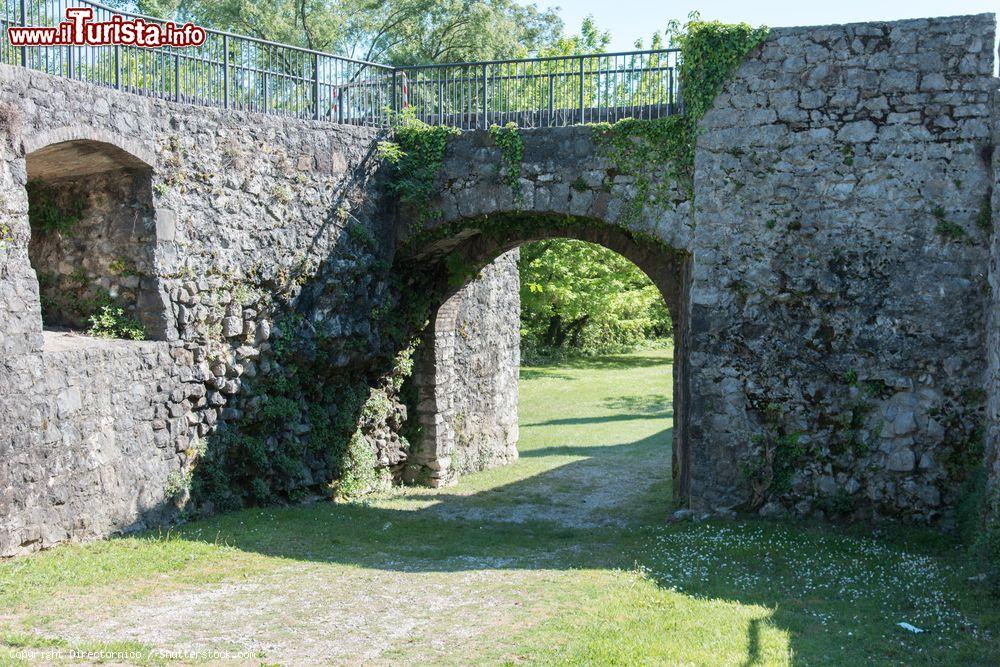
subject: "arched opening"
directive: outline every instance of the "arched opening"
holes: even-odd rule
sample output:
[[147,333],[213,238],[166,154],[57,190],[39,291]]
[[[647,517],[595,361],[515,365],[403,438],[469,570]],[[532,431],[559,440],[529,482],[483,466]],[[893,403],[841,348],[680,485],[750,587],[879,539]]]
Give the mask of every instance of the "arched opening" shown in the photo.
[[[542,220],[532,216],[511,216],[509,223],[497,224],[493,218],[485,230],[472,223],[454,235],[424,244],[415,257],[424,264],[442,263],[449,281],[424,333],[415,361],[416,414],[411,416],[420,426],[410,455],[409,480],[440,486],[452,483],[461,474],[516,460],[519,433],[517,409],[518,369],[521,363],[519,285],[509,283],[512,274],[516,280],[519,247],[551,239],[571,239],[597,245],[614,252],[643,273],[658,291],[672,322],[673,351],[663,364],[663,377],[651,379],[653,386],[638,388],[651,398],[672,394],[666,407],[673,415],[671,470],[674,500],[685,504],[690,490],[687,456],[687,355],[689,256],[650,239],[641,239],[621,228],[568,217]],[[491,345],[481,343],[489,337]]]
[[47,330],[64,330],[86,332],[105,337],[133,339],[158,338],[163,334],[164,307],[154,269],[154,252],[157,236],[151,184],[152,168],[145,162],[115,145],[95,140],[70,140],[46,145],[26,155],[28,206],[30,228],[29,259],[38,279],[43,327]]

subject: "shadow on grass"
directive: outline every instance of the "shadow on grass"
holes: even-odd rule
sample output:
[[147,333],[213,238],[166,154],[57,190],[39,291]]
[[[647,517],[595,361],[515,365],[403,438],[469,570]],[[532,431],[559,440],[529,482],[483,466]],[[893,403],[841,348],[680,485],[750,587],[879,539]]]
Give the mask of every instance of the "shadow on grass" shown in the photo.
[[663,412],[600,416],[588,417],[573,417],[548,420],[541,422],[537,422],[522,424],[521,427],[534,427],[564,425],[588,425],[626,421],[638,421],[654,419],[664,419],[673,417],[673,410],[668,410]]
[[[524,452],[524,458],[572,455],[581,459],[514,482],[469,494],[454,494],[445,492],[409,493],[402,498],[408,501],[437,501],[432,506],[410,510],[375,506],[380,501],[343,503],[322,502],[311,505],[277,508],[248,509],[179,526],[174,532],[175,537],[218,543],[270,556],[410,571],[462,571],[476,568],[476,562],[506,561],[511,568],[628,567],[633,559],[619,550],[622,534],[636,529],[657,527],[672,507],[668,457],[654,450],[669,445],[669,428],[635,442],[590,447],[558,446]],[[630,487],[621,495],[647,511],[627,525],[596,538],[595,531],[604,531],[603,525],[573,526],[527,514],[514,520],[502,520],[513,513],[489,513],[502,503],[529,505],[545,501],[551,488],[585,479],[595,481],[595,471],[602,474],[596,481],[616,484],[614,465],[625,457],[633,459],[629,470],[636,469],[635,459],[662,460],[666,465],[650,488],[651,497]],[[587,544],[589,549],[564,550],[565,546]],[[568,510],[586,512],[592,508],[566,506]]]
[[[513,570],[642,569],[657,586],[673,589],[677,582],[661,576],[664,556],[691,559],[690,568],[706,568],[704,577],[686,580],[682,594],[701,601],[727,600],[770,610],[764,619],[752,619],[747,627],[745,665],[764,662],[764,624],[788,633],[791,654],[806,662],[828,660],[833,646],[825,628],[817,626],[816,612],[861,634],[866,626],[886,625],[885,616],[876,613],[873,603],[846,604],[835,596],[802,598],[789,592],[785,577],[816,576],[807,572],[786,572],[779,577],[776,570],[791,551],[810,553],[818,572],[851,566],[851,559],[873,558],[865,567],[878,568],[877,557],[869,557],[849,541],[866,533],[850,528],[847,540],[829,529],[761,521],[688,523],[665,526],[663,520],[671,509],[671,483],[664,469],[658,481],[646,489],[628,488],[630,507],[626,524],[574,525],[546,519],[547,513],[532,510],[545,502],[547,489],[579,480],[581,503],[587,498],[586,488],[595,481],[595,469],[603,472],[610,487],[630,484],[615,472],[626,470],[633,476],[637,457],[656,461],[657,449],[669,435],[666,430],[635,442],[603,446],[555,446],[524,452],[526,458],[572,455],[581,459],[505,485],[464,495],[438,492],[404,496],[402,500],[437,504],[408,510],[361,503],[339,504],[324,502],[309,506],[247,510],[182,526],[173,533],[178,538],[228,545],[242,550],[285,559],[333,563],[397,572],[457,572],[490,569]],[[855,647],[854,659],[894,662],[893,656],[921,638],[892,635],[894,644]],[[947,557],[941,542],[905,540],[905,549]],[[945,655],[935,646],[912,644],[922,663],[931,664]],[[741,576],[729,577],[712,572],[713,562],[737,564]],[[972,665],[996,654],[984,648],[973,650]],[[520,503],[526,507],[524,512],[509,511]]]
[[673,416],[671,399],[664,394],[652,394],[648,395],[630,395],[606,398],[601,402],[610,410],[625,410],[635,413],[640,413],[644,415]]
[[656,366],[668,366],[673,363],[672,355],[659,356],[648,354],[631,354],[627,355],[610,355],[590,357],[576,357],[568,359],[564,362],[560,362],[559,367],[563,369],[572,370],[625,370],[651,367]]
[[[788,633],[791,653],[804,662],[829,662],[832,645],[816,624],[816,609],[837,624],[855,627],[886,625],[884,618],[863,605],[847,605],[835,598],[793,596],[775,570],[792,548],[812,554],[820,572],[836,571],[858,556],[852,548],[844,547],[826,530],[764,521],[663,525],[672,507],[669,461],[661,449],[671,436],[669,428],[640,440],[607,445],[557,445],[527,450],[520,455],[526,459],[569,456],[581,459],[507,484],[468,494],[443,492],[409,493],[396,500],[431,505],[410,509],[381,506],[395,500],[342,504],[327,502],[284,508],[250,509],[179,526],[173,537],[236,548],[276,558],[339,564],[397,572],[462,572],[489,569],[512,570],[641,569],[661,589],[673,589],[677,583],[664,574],[663,558],[685,560],[692,569],[704,568],[704,575],[685,581],[682,594],[703,601],[727,600],[772,610],[765,619],[751,619],[747,627],[745,665],[764,662],[766,626],[774,626]],[[620,511],[626,521],[582,525],[553,519],[558,513],[541,511],[554,488],[560,491],[561,508],[574,512],[565,498],[573,499],[574,485],[583,504],[595,482],[606,484],[629,502],[598,507],[597,514]],[[631,410],[629,415],[551,420],[536,425],[587,424],[669,418],[673,410],[663,410],[664,396],[637,398],[626,396],[604,400],[609,407]],[[948,549],[934,540],[917,535],[894,536],[892,541],[913,552],[948,558]],[[864,660],[898,661],[900,646],[858,647]],[[720,562],[739,565],[740,577],[721,577],[713,568]],[[936,648],[914,654],[929,665],[944,655]],[[979,664],[997,653],[982,649],[964,662]],[[656,475],[656,483],[641,486],[635,483],[636,475]],[[847,529],[849,538],[871,536],[871,530]],[[740,537],[749,531],[758,536],[752,541]],[[920,637],[904,637],[897,641],[920,642]],[[791,572],[781,576],[793,578],[807,573]],[[874,558],[867,566],[878,567]]]
[[558,445],[535,448],[523,451],[518,456],[523,459],[552,456],[569,456],[588,457],[592,459],[609,458],[615,459],[629,454],[628,450],[636,451],[650,444],[665,445],[671,442],[672,427],[638,441],[612,446],[600,444],[590,445]]
[[567,371],[582,370],[615,370],[622,371],[659,366],[669,367],[673,362],[672,356],[658,356],[647,354],[631,354],[629,355],[611,355],[591,357],[572,357],[550,364],[543,364],[522,366],[520,370],[520,378],[527,380],[543,378],[566,380],[574,380],[573,376],[567,374]]
[[566,381],[571,381],[575,379],[573,376],[567,374],[545,369],[528,368],[522,367],[519,372],[519,377],[522,381],[527,380],[550,379]]

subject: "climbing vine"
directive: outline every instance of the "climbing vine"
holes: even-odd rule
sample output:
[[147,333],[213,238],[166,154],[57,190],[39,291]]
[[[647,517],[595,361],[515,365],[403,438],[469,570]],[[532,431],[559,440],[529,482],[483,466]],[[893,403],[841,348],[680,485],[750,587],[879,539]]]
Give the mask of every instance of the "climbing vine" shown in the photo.
[[[623,217],[625,223],[639,216],[645,203],[651,199],[662,202],[669,193],[672,181],[680,184],[687,198],[693,198],[694,162],[699,122],[710,107],[726,81],[751,50],[763,42],[769,33],[766,27],[754,28],[745,23],[729,25],[714,21],[702,21],[693,13],[686,24],[671,31],[671,43],[680,49],[680,79],[683,83],[682,113],[652,120],[624,119],[613,124],[603,123],[594,126],[595,138],[618,173],[634,177],[637,191]],[[395,141],[384,141],[379,144],[379,156],[395,168],[389,187],[402,203],[418,211],[418,224],[440,215],[428,205],[434,193],[434,182],[443,162],[448,138],[460,132],[454,128],[428,126],[408,111],[398,115],[395,124]],[[501,152],[500,173],[503,181],[513,189],[516,200],[521,200],[520,173],[523,156],[523,140],[514,122],[503,126],[492,125],[489,133]],[[650,174],[662,175],[655,184]]]
[[[671,43],[680,48],[680,79],[682,84],[683,113],[650,120],[625,119],[613,124],[598,124],[594,126],[596,140],[618,172],[635,178],[637,193],[624,217],[627,222],[639,215],[645,202],[652,198],[661,204],[668,193],[671,179],[679,183],[689,198],[694,196],[693,180],[698,125],[727,80],[750,51],[762,43],[769,33],[766,27],[754,28],[745,23],[730,25],[715,21],[705,22],[692,15],[689,21],[671,36]],[[655,187],[649,175],[660,171],[663,176]]]
[[752,454],[743,466],[741,472],[751,491],[751,498],[746,509],[759,509],[772,494],[782,494],[790,491],[794,472],[806,452],[802,442],[803,433],[787,427],[784,407],[775,401],[765,405],[763,409],[765,431],[753,437]]
[[520,181],[521,167],[524,151],[524,143],[516,124],[511,122],[504,126],[492,125],[489,131],[494,142],[500,148],[501,160],[499,169],[503,182],[511,187],[514,194],[515,201],[520,203],[523,198]]
[[[388,440],[388,451],[405,451],[410,447],[403,429],[406,411],[401,409],[404,383],[413,371],[414,338],[427,322],[433,297],[422,285],[411,284],[409,275],[400,270],[387,277],[387,289],[372,298],[371,331],[378,336],[374,349],[369,334],[360,331],[344,336],[306,316],[310,297],[285,295],[273,307],[270,349],[256,361],[258,372],[244,378],[243,400],[228,407],[237,414],[210,436],[207,446],[193,470],[191,496],[195,508],[221,510],[295,500],[326,490],[337,500],[353,499],[386,488],[402,470],[391,471],[379,457]],[[359,271],[374,270],[377,260],[359,264]],[[268,284],[269,294],[282,291]],[[232,290],[234,300],[239,298],[239,287]],[[304,282],[296,275],[292,282]]]
[[393,167],[393,177],[388,186],[391,192],[396,195],[401,203],[414,209],[417,213],[417,223],[423,223],[437,216],[438,212],[430,208],[429,204],[434,192],[434,181],[443,163],[448,138],[461,132],[457,128],[430,126],[415,118],[410,111],[399,115],[394,123],[395,141],[384,141],[379,143],[378,156]]

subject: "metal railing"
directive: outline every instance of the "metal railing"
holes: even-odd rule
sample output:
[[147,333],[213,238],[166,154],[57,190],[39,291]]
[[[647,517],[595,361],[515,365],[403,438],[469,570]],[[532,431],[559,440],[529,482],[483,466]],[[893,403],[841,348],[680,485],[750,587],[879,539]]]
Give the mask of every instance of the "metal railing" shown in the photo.
[[396,79],[404,104],[416,118],[433,125],[447,125],[466,129],[513,122],[522,127],[532,127],[608,121],[613,122],[622,118],[653,118],[676,113],[680,107],[679,80],[677,74],[678,50],[663,50],[405,67],[397,69]]
[[112,9],[86,0],[4,0],[0,61],[147,96],[200,105],[382,127],[388,124],[393,71],[390,67],[209,29],[205,41],[201,46],[148,48],[122,45],[106,46],[13,47],[6,34],[9,26],[54,26],[64,19],[66,7],[91,7],[94,11],[93,22],[108,21],[114,15],[163,24],[164,20]]
[[113,15],[163,24],[166,20],[120,11],[86,0],[2,0],[0,61],[146,96],[200,105],[379,127],[389,126],[395,113],[405,111],[426,123],[468,129],[512,122],[524,127],[562,125],[633,118],[654,118],[679,112],[681,104],[677,49],[402,67],[398,68],[208,29],[203,45],[190,47],[84,46],[13,47],[6,34],[9,26],[54,26],[64,19],[68,7],[91,7],[94,12],[93,22],[108,21]]

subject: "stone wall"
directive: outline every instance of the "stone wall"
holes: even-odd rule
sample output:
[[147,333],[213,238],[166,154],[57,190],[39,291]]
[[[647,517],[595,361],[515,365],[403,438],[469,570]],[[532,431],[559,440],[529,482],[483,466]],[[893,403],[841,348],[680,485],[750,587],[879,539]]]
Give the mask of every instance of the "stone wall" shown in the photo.
[[995,81],[993,103],[992,223],[991,249],[989,275],[990,303],[986,341],[987,351],[985,379],[987,395],[987,429],[985,445],[985,461],[988,486],[995,493],[1000,492],[1000,81]]
[[727,504],[745,499],[742,472],[749,469],[752,494],[772,512],[848,514],[863,508],[920,521],[933,521],[955,503],[960,479],[976,466],[984,416],[982,377],[985,359],[989,230],[979,217],[991,185],[990,167],[993,16],[982,16],[775,30],[762,48],[740,67],[704,119],[697,159],[692,325],[692,484],[705,504]]
[[518,254],[516,250],[502,255],[485,267],[476,278],[448,298],[440,305],[424,335],[416,360],[414,377],[417,387],[417,405],[420,433],[410,457],[410,480],[441,486],[456,481],[458,476],[512,462],[517,459],[518,419],[517,408],[520,359],[520,312]]
[[[596,127],[525,130],[524,156],[517,188],[502,179],[500,152],[486,131],[451,139],[432,206],[444,215],[424,226],[390,205],[375,155],[376,130],[178,105],[0,66],[0,332],[0,544],[4,555],[166,520],[192,487],[210,510],[317,494],[335,477],[371,484],[349,457],[368,457],[383,479],[401,476],[407,463],[450,471],[511,458],[517,289],[507,281],[509,257],[438,311],[434,358],[434,421],[455,440],[434,445],[456,456],[413,458],[400,434],[407,412],[400,399],[400,353],[427,315],[414,305],[455,291],[422,291],[421,271],[451,279],[440,260],[458,257],[477,270],[526,241],[563,235],[603,244],[633,260],[661,288],[678,328],[675,373],[675,490],[690,507],[741,507],[766,513],[856,517],[872,514],[925,522],[947,519],[963,479],[975,465],[983,426],[989,426],[991,465],[996,466],[996,365],[988,281],[991,234],[979,217],[997,169],[990,164],[993,18],[982,16],[778,30],[739,68],[704,120],[696,158],[694,198],[658,164],[642,175],[657,187],[645,202],[637,175],[622,173]],[[149,169],[151,201],[143,213],[153,268],[140,276],[137,308],[157,342],[94,343],[43,336],[38,282],[29,257],[28,160],[52,148],[103,163]],[[96,186],[104,169],[74,174]]]
[[[12,555],[69,539],[88,538],[160,523],[173,516],[192,490],[207,489],[198,508],[208,510],[329,492],[324,486],[343,472],[344,443],[356,429],[377,470],[398,472],[407,455],[405,441],[397,436],[406,414],[386,376],[401,345],[378,319],[397,306],[391,272],[395,233],[384,211],[374,152],[377,130],[176,105],[6,66],[0,68],[0,103],[5,133],[0,164],[0,330],[0,555]],[[137,288],[136,308],[159,343],[65,338],[42,332],[40,295],[35,269],[81,263],[89,278],[131,303],[127,290]],[[26,184],[36,157],[48,165],[69,164],[73,185],[86,191],[90,205],[78,232],[47,248],[30,229]],[[122,240],[129,237],[138,281],[115,283],[109,263],[125,253]],[[264,454],[255,468],[239,455],[248,450]],[[120,234],[130,215],[136,222],[135,236]],[[147,179],[126,183],[124,174],[142,172]]]
[[174,516],[163,491],[171,478],[178,479],[180,460],[170,418],[183,414],[183,401],[204,386],[193,379],[190,367],[176,363],[168,343],[109,341],[61,333],[46,333],[45,350],[27,360],[15,378],[2,376],[4,387],[16,379],[16,391],[0,390],[0,510],[0,555],[6,556],[53,545],[63,541],[99,538],[114,532],[159,525]]

